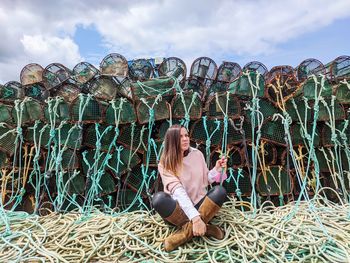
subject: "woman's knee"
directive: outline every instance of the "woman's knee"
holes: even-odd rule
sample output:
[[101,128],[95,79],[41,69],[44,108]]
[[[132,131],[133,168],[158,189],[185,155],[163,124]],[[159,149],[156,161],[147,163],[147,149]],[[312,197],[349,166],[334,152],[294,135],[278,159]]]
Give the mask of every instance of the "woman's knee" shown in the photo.
[[176,201],[168,194],[164,192],[158,192],[154,194],[152,200],[152,205],[155,210],[163,217],[167,217],[168,216],[172,213],[176,206]]
[[209,191],[208,196],[211,200],[215,202],[217,205],[222,206],[222,205],[225,201],[227,197],[227,193],[224,187],[218,185],[216,186],[215,186]]

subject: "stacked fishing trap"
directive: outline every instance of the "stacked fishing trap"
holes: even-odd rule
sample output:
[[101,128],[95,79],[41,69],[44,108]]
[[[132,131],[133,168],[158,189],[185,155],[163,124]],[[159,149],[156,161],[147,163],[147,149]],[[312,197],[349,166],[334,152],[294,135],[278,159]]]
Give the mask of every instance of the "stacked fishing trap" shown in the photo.
[[257,206],[262,199],[270,199],[281,205],[296,198],[302,198],[316,193],[320,187],[331,187],[345,199],[349,198],[350,191],[349,150],[348,140],[350,133],[348,108],[350,103],[350,57],[342,56],[325,65],[314,59],[305,60],[295,69],[290,66],[276,66],[269,71],[261,62],[250,62],[242,68],[237,63],[224,62],[219,66],[209,57],[200,57],[193,62],[188,73],[185,63],[175,56],[160,61],[141,59],[128,61],[121,55],[113,53],[105,57],[98,68],[86,62],[79,63],[72,70],[58,63],[53,63],[44,68],[37,64],[30,64],[24,67],[20,75],[20,82],[12,81],[0,86],[0,155],[2,204],[7,209],[23,210],[32,213],[45,213],[45,208],[57,211],[69,211],[76,208],[85,211],[96,205],[102,209],[108,206],[119,211],[127,209],[142,209],[143,205],[149,207],[152,194],[163,188],[156,169],[163,149],[164,134],[171,124],[182,124],[189,130],[192,146],[202,151],[210,169],[223,154],[228,158],[228,178],[222,183],[229,193],[242,200],[247,198]]

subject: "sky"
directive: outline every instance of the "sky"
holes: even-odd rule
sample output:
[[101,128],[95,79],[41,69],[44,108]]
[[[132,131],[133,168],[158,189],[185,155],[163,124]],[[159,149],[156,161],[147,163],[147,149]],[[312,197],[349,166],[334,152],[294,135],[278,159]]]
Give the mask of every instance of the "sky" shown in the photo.
[[308,58],[315,58],[326,64],[341,55],[350,55],[350,0],[234,0],[230,1],[184,0],[113,0],[95,1],[89,0],[26,0],[0,0],[0,85],[13,80],[18,81],[22,68],[29,63],[37,63],[44,67],[54,62],[61,63],[71,69],[80,62],[86,61],[98,67],[102,59],[110,53],[119,53],[129,60],[140,58],[169,57],[175,56],[184,60],[188,69],[196,58],[203,56],[212,58],[218,66],[224,61],[236,62],[242,67],[250,61],[259,61],[266,65],[268,69],[278,65],[290,65],[295,67]]

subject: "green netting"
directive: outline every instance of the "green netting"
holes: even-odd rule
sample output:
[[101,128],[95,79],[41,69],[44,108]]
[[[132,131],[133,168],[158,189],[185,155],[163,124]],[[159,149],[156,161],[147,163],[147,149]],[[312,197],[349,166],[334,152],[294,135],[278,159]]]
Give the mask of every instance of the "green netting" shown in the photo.
[[80,92],[81,94],[81,89],[79,86],[69,83],[59,86],[56,90],[50,91],[51,96],[62,97],[66,103],[71,104],[76,100],[78,99]]
[[[170,123],[167,121],[161,121],[163,122],[158,122],[156,128],[156,139],[160,139],[163,140],[165,136],[167,130],[170,126]],[[180,120],[172,120],[172,125],[176,124],[180,124]]]
[[[344,133],[348,141],[350,137],[350,128],[348,125],[345,130],[345,122],[343,121],[337,121],[334,126],[334,128],[329,127],[328,125],[324,125],[323,129],[322,130],[321,141],[322,139],[322,145],[326,147],[333,146],[340,143],[343,146],[343,142],[340,133]],[[333,138],[333,134],[335,137]],[[335,141],[331,139],[335,139]]]
[[0,149],[10,155],[12,155],[15,151],[15,150],[18,146],[16,143],[17,134],[15,129],[5,124],[1,124],[0,127]]
[[259,172],[257,181],[258,189],[259,193],[264,196],[273,195],[277,195],[281,196],[283,195],[290,194],[292,191],[292,181],[290,176],[283,167],[279,166],[268,166],[266,172],[266,177],[264,177],[263,173]]
[[25,96],[33,98],[40,101],[43,101],[48,98],[49,94],[44,85],[39,83],[35,83],[37,84],[33,84],[26,86],[23,87],[25,92]]
[[110,168],[112,173],[115,177],[119,177],[120,175],[124,174],[132,169],[141,162],[141,159],[137,153],[125,147],[120,151],[121,152],[115,151],[113,154],[111,160],[108,167]]
[[[116,137],[115,128],[114,126],[100,125],[96,126],[96,124],[91,124],[84,132],[84,144],[91,147],[96,147],[97,140],[99,139],[100,146],[102,151],[108,151],[111,145],[111,144],[116,142]],[[99,136],[97,138],[97,134],[96,129],[97,128]]]
[[102,112],[102,108],[99,102],[96,100],[88,96],[84,95],[81,94],[72,104],[71,109],[71,117],[73,121],[92,122],[100,122],[101,120]]
[[217,93],[222,93],[227,91],[229,86],[230,85],[226,82],[216,81],[218,82],[215,82],[208,88],[207,93],[208,97],[214,96],[216,92]]
[[208,99],[206,107],[206,113],[209,119],[210,118],[216,118],[223,119],[226,113],[230,118],[238,118],[240,115],[241,110],[240,108],[240,104],[236,97],[232,94],[228,94],[227,92],[223,92],[225,93],[216,94],[212,97]]
[[[332,95],[332,87],[327,80],[323,78],[320,76],[316,78],[315,76],[310,76],[307,80],[302,86],[303,96],[310,100],[315,100],[320,95],[325,98],[330,98]],[[321,92],[322,84],[324,82],[323,88]]]
[[346,104],[350,104],[350,83],[346,81],[342,81],[344,82],[339,82],[341,83],[337,86],[336,87],[336,100],[340,102],[341,103]]
[[[267,165],[272,165],[276,164],[277,158],[277,152],[276,147],[274,144],[263,141],[260,141],[260,143],[258,151],[259,156],[258,158],[258,162],[259,168],[261,168]],[[252,153],[253,149],[251,144],[250,144],[248,145],[247,146],[247,153],[248,161],[246,165],[252,166],[253,163],[252,158]]]
[[85,183],[85,178],[81,173],[75,174],[77,173],[68,172],[64,172],[62,178],[63,184],[65,187],[65,189],[70,195],[75,194],[84,194],[86,182]]
[[8,102],[12,102],[16,100],[16,99],[20,99],[23,98],[24,94],[24,92],[20,83],[18,82],[12,81],[3,86],[1,84],[0,87],[0,101]]
[[337,149],[337,153],[334,147],[321,147],[316,149],[316,156],[317,158],[320,171],[325,172],[339,173],[341,168],[344,172],[349,170],[349,160],[344,149]]
[[[227,143],[229,144],[233,144],[240,143],[244,141],[251,141],[252,137],[252,130],[251,123],[246,119],[242,122],[239,120],[232,120],[234,121],[230,123],[232,124],[228,126],[227,139]],[[233,124],[234,125],[236,126],[234,128]]]
[[[203,119],[202,119],[193,123],[192,127],[190,129],[190,136],[192,140],[198,143],[204,143],[208,140],[207,135]],[[214,120],[207,120],[206,123],[207,130],[209,134],[209,135],[213,134],[211,141],[211,145],[216,146],[214,145],[218,145],[221,143],[222,135],[221,131],[220,129],[216,130],[217,126],[216,121]]]
[[286,145],[285,136],[285,130],[283,124],[278,120],[276,121],[265,121],[261,129],[261,138],[267,141],[275,143],[281,145]]
[[127,99],[118,98],[113,101],[111,101],[106,111],[106,123],[110,124],[111,125],[115,125],[117,119],[119,124],[131,123],[137,121],[137,118],[135,110],[133,105],[132,102]]
[[136,151],[144,152],[145,149],[147,149],[148,141],[148,132],[145,126],[137,125],[134,126],[134,129],[132,124],[130,125],[126,124],[128,125],[124,125],[121,129],[120,134],[117,139],[117,142],[133,150],[138,150]]
[[[272,118],[274,114],[280,113],[279,109],[276,107],[271,103],[265,99],[261,99],[260,101],[259,99],[259,110],[263,115],[264,119],[270,118],[270,119]],[[248,110],[247,113],[250,113],[251,111],[252,110]]]
[[21,118],[21,124],[32,123],[33,123],[37,120],[43,120],[44,116],[43,111],[43,106],[40,102],[33,99],[28,99],[30,100],[25,100],[21,101],[18,107],[14,107],[12,110],[12,116],[16,124],[18,124],[18,117]]
[[[312,130],[313,128],[312,123],[307,123],[307,124],[303,126],[297,123],[291,127],[291,131],[290,132],[292,136],[292,143],[294,146],[299,145],[304,145],[309,146],[310,143],[307,139],[308,136],[310,136],[309,138],[311,139]],[[320,145],[320,137],[321,131],[319,126],[316,126],[316,131],[314,135],[313,144],[314,148]],[[305,135],[307,134],[305,133],[309,134],[309,135]]]
[[44,107],[44,115],[47,122],[50,123],[50,120],[56,120],[56,123],[59,123],[63,121],[69,121],[70,119],[70,114],[69,107],[68,103],[64,101],[60,98],[56,97],[46,103]]
[[201,118],[202,114],[202,102],[198,94],[196,93],[191,92],[188,92],[184,93],[178,93],[176,97],[175,96],[171,103],[172,111],[172,116],[175,118],[183,118],[187,117],[192,120],[197,120]]
[[73,69],[73,79],[77,81],[78,83],[83,84],[87,83],[89,81],[96,76],[99,72],[94,66],[89,63],[85,62],[79,62]]
[[144,154],[143,157],[143,163],[146,164],[148,158],[148,163],[150,167],[157,167],[158,165],[158,163],[162,149],[163,140],[155,141],[153,139],[153,141],[150,148],[150,152],[147,153],[149,154]]
[[250,196],[252,191],[251,178],[247,169],[243,168],[240,173],[238,170],[234,170],[232,174],[232,178],[228,178],[230,179],[223,181],[223,186],[226,190],[228,194],[234,194],[239,197],[244,196]]
[[124,178],[124,183],[128,185],[131,189],[137,192],[140,191],[140,195],[144,197],[147,197],[153,190],[153,188],[149,189],[147,189],[147,184],[153,187],[155,182],[156,178],[151,176],[152,172],[156,175],[156,169],[150,168],[149,168],[147,172],[148,180],[143,183],[144,181],[144,175],[140,166],[135,166],[137,167],[133,168],[131,172],[127,174]]
[[[317,120],[322,121],[326,121],[331,119],[340,120],[345,119],[345,111],[343,107],[338,101],[334,101],[334,110],[333,108],[331,99],[327,99],[325,100],[326,106],[323,102],[319,102],[319,109],[318,116]],[[334,113],[334,117],[333,115]]]
[[[250,71],[247,73],[245,73],[231,83],[229,87],[229,91],[234,94],[240,96],[246,97],[247,96],[252,98],[254,93],[258,97],[263,97],[264,95],[264,85],[265,87],[264,77],[256,72],[257,71]],[[251,80],[251,84],[250,82],[249,80]]]
[[185,91],[189,91],[196,92],[198,93],[202,101],[204,101],[207,93],[207,89],[205,85],[203,85],[203,83],[198,80],[194,78],[190,78],[186,80],[183,90]]
[[123,210],[127,208],[130,209],[127,211],[134,211],[139,210],[139,203],[134,201],[137,199],[139,195],[134,191],[128,187],[127,186],[122,189],[118,191],[119,202],[117,204],[120,209]]
[[[286,111],[289,115],[291,117],[292,121],[299,121],[299,120],[298,113],[303,123],[311,121],[312,113],[312,112],[311,108],[307,105],[305,105],[305,101],[299,97],[300,98],[295,98],[286,102],[285,107]],[[293,102],[294,99],[294,104]]]
[[0,104],[0,123],[4,122],[8,124],[13,124],[13,121],[11,113],[13,108],[13,106],[8,105],[1,103]]
[[139,100],[142,98],[154,97],[160,95],[164,97],[165,96],[171,96],[175,95],[176,90],[180,89],[179,85],[176,79],[171,77],[163,77],[155,79],[154,79],[147,81],[142,82],[138,81],[131,84],[132,92],[134,101],[135,100]]
[[151,98],[148,98],[143,101],[141,101],[137,104],[136,109],[139,124],[143,124],[148,123],[153,117],[153,120],[160,120],[169,119],[170,117],[170,112],[169,114],[170,108],[168,103],[165,99],[160,100],[157,98],[149,97]]
[[[227,163],[227,167],[232,168],[237,168],[241,167],[244,162],[244,154],[240,148],[235,146],[231,146],[227,151],[227,159],[228,157]],[[214,167],[216,163],[216,161],[220,159],[221,157],[221,152],[219,147],[217,150],[212,151],[210,158],[210,167]]]

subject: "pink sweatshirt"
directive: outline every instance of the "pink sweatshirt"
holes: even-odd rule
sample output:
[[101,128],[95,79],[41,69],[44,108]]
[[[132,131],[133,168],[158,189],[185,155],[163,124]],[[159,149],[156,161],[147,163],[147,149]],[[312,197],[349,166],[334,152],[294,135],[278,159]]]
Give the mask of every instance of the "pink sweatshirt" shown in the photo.
[[206,187],[207,187],[209,183],[208,178],[208,169],[203,155],[201,151],[197,149],[191,147],[188,155],[183,158],[183,169],[179,173],[179,178],[172,173],[164,170],[162,166],[159,163],[158,168],[164,187],[164,192],[173,195],[174,191],[178,188],[182,186],[187,193],[193,204],[197,204],[207,193]]

